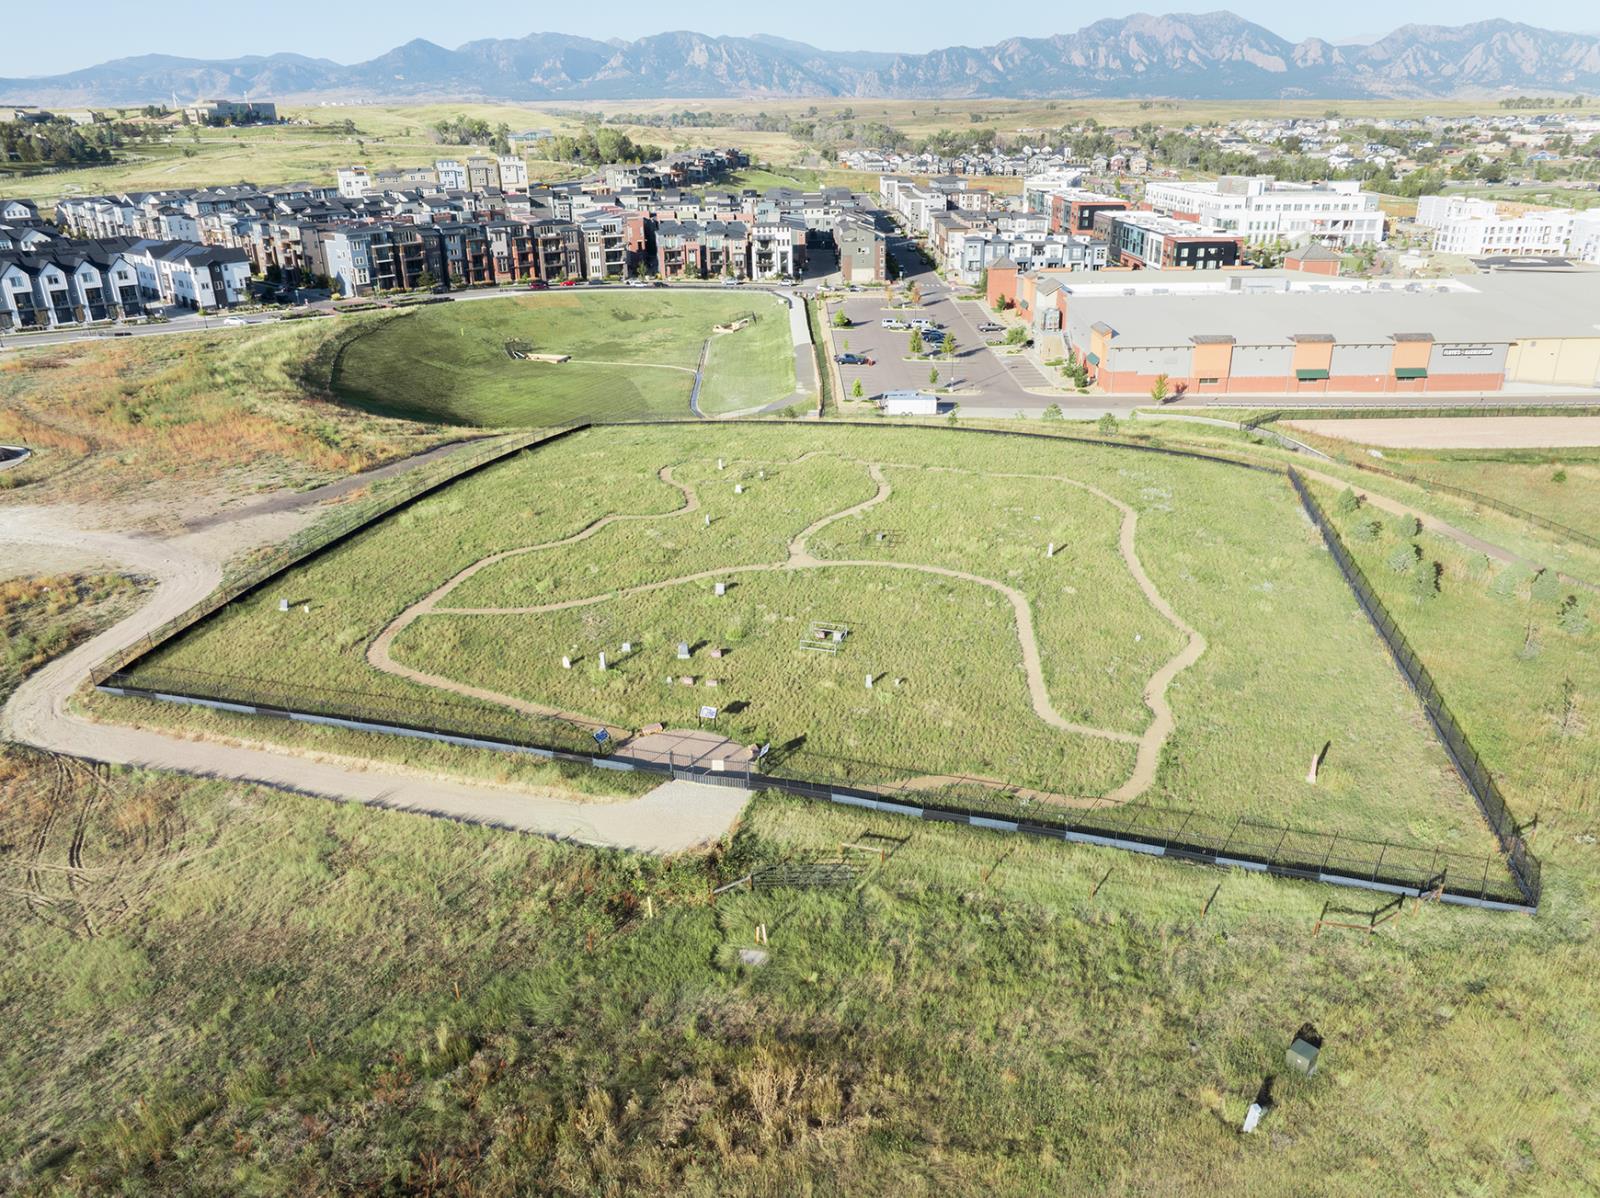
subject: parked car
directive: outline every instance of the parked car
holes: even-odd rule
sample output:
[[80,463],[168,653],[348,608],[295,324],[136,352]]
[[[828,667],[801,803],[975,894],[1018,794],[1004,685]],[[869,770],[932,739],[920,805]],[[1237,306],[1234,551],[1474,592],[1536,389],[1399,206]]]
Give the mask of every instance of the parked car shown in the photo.
[[657,279],[652,281],[650,285],[656,288],[663,288],[668,285],[665,281]]
[[910,321],[910,327],[916,328],[925,332],[931,330],[943,329],[943,325],[939,322],[924,318],[918,318]]
[[910,327],[905,321],[898,318],[886,318],[881,321],[881,326],[886,329],[895,330],[904,330]]
[[1002,331],[1003,326],[998,323],[990,321],[987,321],[977,326],[977,331],[981,333],[990,333]]
[[227,317],[222,323],[227,327],[244,327],[248,322],[242,318],[238,317]]
[[852,353],[842,353],[835,355],[835,362],[841,365],[858,365],[871,366],[875,364],[873,360],[863,355]]
[[919,331],[923,345],[936,345],[942,343],[946,336],[937,329],[925,329]]
[[533,291],[548,290],[548,283],[543,280],[532,280],[528,286],[528,290]]
[[642,279],[630,279],[626,281],[626,287],[643,288],[650,286],[648,282]]
[[570,278],[561,281],[560,286],[565,287],[573,287],[579,285],[579,280],[574,278]]
[[721,283],[722,287],[737,287],[742,284],[742,280],[735,277],[729,277],[723,279]]

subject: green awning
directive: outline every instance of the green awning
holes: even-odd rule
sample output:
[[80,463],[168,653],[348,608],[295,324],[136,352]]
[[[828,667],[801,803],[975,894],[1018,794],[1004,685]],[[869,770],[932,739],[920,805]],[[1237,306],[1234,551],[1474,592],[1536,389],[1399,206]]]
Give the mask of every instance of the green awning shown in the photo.
[[1325,369],[1318,369],[1303,368],[1295,370],[1297,381],[1326,381],[1329,377],[1329,371]]
[[1094,365],[1100,365],[1100,358],[1095,352],[1090,352],[1085,355],[1087,363]]
[[1429,375],[1426,367],[1396,367],[1395,372],[1396,379],[1412,379],[1425,378]]

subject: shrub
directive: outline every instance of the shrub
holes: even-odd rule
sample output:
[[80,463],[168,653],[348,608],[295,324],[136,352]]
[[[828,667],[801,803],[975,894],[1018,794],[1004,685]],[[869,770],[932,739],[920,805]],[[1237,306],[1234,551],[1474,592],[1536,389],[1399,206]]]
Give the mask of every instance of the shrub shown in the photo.
[[1169,392],[1169,375],[1162,373],[1157,375],[1152,385],[1150,394],[1153,401],[1158,404],[1165,403]]
[[1059,404],[1052,403],[1044,411],[1041,418],[1045,421],[1060,421],[1064,420],[1064,414]]
[[1397,538],[1409,540],[1421,534],[1422,528],[1421,521],[1414,515],[1406,514],[1395,516],[1391,524]]
[[1435,597],[1439,592],[1439,580],[1443,572],[1442,564],[1436,561],[1418,563],[1419,567],[1412,572],[1411,593],[1414,603],[1423,603]]
[[1336,500],[1335,508],[1338,513],[1344,515],[1352,514],[1358,510],[1361,504],[1361,499],[1348,485]]
[[1098,419],[1097,428],[1100,433],[1105,436],[1115,435],[1118,430],[1118,420],[1111,412],[1106,412]]
[[1557,622],[1564,631],[1573,636],[1583,636],[1588,634],[1593,626],[1576,595],[1570,593],[1561,602],[1557,609]]
[[1537,603],[1556,603],[1562,596],[1562,583],[1555,571],[1544,567],[1534,576],[1530,589],[1530,597]]
[[1029,340],[1028,330],[1022,326],[1013,326],[1007,330],[1005,337],[1005,344],[1011,346],[1022,345]]
[[859,377],[853,383],[851,390],[851,396],[855,399],[861,399],[864,395],[863,383]]
[[852,323],[850,319],[842,307],[836,313],[832,322],[835,327],[842,328],[846,328],[851,327]]
[[919,330],[913,328],[910,333],[908,341],[908,349],[911,354],[916,355],[921,353],[923,349],[923,341]]
[[1567,474],[1564,468],[1558,468],[1551,477],[1553,482],[1560,484],[1567,482]]
[[1501,569],[1490,584],[1489,589],[1492,593],[1504,598],[1516,597],[1521,587],[1530,577],[1528,570],[1524,566],[1510,565]]
[[1381,533],[1382,527],[1381,523],[1375,520],[1357,521],[1350,527],[1350,534],[1353,539],[1364,542],[1371,542],[1377,540]]
[[1397,574],[1406,574],[1412,572],[1417,565],[1421,555],[1420,547],[1413,543],[1407,543],[1396,548],[1389,556],[1386,563],[1391,571]]

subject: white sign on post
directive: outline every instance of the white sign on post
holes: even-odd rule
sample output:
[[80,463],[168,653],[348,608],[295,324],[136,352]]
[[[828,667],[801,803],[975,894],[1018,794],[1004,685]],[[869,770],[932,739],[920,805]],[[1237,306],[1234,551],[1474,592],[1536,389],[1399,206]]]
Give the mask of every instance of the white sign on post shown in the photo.
[[718,708],[714,706],[705,705],[700,707],[699,715],[701,719],[706,719],[713,720],[717,718],[718,712]]

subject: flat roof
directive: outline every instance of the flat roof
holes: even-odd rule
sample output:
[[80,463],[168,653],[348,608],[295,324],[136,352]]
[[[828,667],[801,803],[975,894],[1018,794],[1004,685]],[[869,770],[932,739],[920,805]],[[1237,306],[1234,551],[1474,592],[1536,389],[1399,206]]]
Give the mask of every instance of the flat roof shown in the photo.
[[1225,292],[1123,295],[1078,293],[1069,300],[1069,314],[1081,307],[1081,319],[1116,329],[1113,347],[1182,347],[1202,338],[1232,336],[1238,345],[1287,345],[1299,340],[1328,337],[1345,344],[1391,344],[1396,340],[1430,339],[1440,343],[1502,343],[1533,338],[1600,338],[1600,272],[1592,273],[1476,276],[1469,285],[1447,290]]

